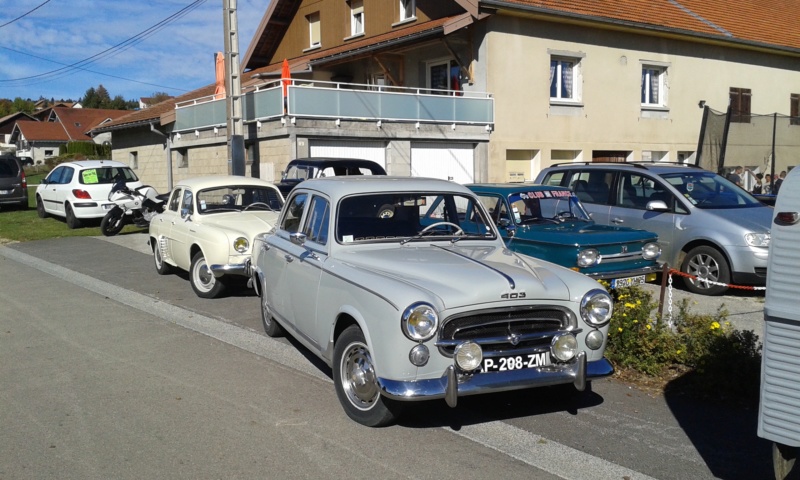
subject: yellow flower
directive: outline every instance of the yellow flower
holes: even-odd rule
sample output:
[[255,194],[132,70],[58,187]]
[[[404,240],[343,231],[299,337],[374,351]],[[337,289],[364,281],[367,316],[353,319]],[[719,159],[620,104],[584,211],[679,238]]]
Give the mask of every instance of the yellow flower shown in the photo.
[[683,352],[681,350],[677,350],[677,354],[681,354]]
[[711,330],[715,330],[720,328],[720,324],[717,322],[715,321],[711,323],[710,328]]
[[652,328],[650,324],[646,325],[647,330],[650,330]]
[[627,314],[626,313],[622,313],[623,318],[624,317],[627,317]]
[[641,305],[641,300],[637,299],[636,301],[636,305]]
[[628,296],[626,295],[622,294],[624,295],[619,295],[618,300],[622,300]]
[[627,302],[623,305],[627,308],[634,308],[636,305],[632,303],[627,303]]
[[623,328],[619,327],[618,330],[620,332],[624,331],[623,330]]

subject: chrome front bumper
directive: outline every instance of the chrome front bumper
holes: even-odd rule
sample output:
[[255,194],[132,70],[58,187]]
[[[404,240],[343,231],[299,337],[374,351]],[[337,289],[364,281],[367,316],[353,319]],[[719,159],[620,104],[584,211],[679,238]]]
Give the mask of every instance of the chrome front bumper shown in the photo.
[[382,394],[389,398],[406,401],[414,401],[444,398],[450,407],[456,407],[458,396],[463,396],[535,387],[573,383],[578,390],[584,391],[587,380],[609,376],[614,372],[613,366],[604,358],[597,361],[587,362],[585,352],[581,352],[573,361],[565,364],[555,364],[544,367],[500,372],[469,374],[459,374],[454,366],[449,366],[440,378],[417,381],[396,381],[382,378],[378,379]]
[[249,277],[251,276],[251,263],[250,259],[246,259],[242,264],[214,264],[209,267],[215,277],[220,277],[224,275],[237,275]]

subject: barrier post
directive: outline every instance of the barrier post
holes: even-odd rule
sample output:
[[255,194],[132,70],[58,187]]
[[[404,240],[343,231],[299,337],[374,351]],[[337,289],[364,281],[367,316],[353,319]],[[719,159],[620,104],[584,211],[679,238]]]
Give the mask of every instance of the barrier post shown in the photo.
[[662,270],[662,279],[660,293],[658,308],[658,313],[657,322],[660,323],[662,318],[663,310],[664,298],[670,269],[668,264],[664,263]]

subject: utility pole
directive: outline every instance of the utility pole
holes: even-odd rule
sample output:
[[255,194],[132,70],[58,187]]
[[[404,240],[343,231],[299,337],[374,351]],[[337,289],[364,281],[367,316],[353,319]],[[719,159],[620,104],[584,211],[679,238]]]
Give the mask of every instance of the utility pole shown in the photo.
[[237,13],[237,0],[223,0],[224,45],[225,51],[225,68],[226,74],[225,79],[227,95],[226,99],[229,170],[230,174],[244,176],[246,171],[244,153],[243,118],[239,55],[239,43]]

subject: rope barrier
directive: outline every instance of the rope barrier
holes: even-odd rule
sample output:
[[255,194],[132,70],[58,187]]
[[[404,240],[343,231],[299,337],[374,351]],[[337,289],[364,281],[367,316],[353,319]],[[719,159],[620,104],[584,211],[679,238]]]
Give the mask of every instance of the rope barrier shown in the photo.
[[[747,286],[737,285],[722,283],[700,278],[699,281],[713,285],[722,286],[735,289],[748,290],[766,290],[766,287]],[[679,276],[692,279],[694,280],[698,280],[698,277],[693,275],[688,274],[672,268],[670,268],[668,272],[669,275],[676,274]]]

